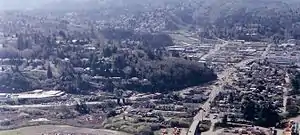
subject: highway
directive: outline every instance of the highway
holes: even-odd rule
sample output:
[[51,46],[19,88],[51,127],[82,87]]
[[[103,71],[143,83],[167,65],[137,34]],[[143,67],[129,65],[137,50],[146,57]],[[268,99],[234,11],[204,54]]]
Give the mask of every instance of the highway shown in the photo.
[[[224,70],[219,76],[218,74],[219,79],[218,82],[221,82],[219,86],[213,86],[211,92],[209,96],[209,98],[202,106],[202,108],[197,114],[194,118],[192,123],[188,131],[187,135],[195,135],[196,133],[197,128],[199,124],[203,117],[207,115],[208,112],[209,114],[210,105],[210,101],[213,101],[214,99],[218,94],[221,90],[223,86],[223,82],[224,78],[225,77],[232,73],[227,71],[229,70]],[[218,52],[221,48],[226,46],[228,43],[226,40],[225,43],[221,44],[219,44],[215,45],[215,47],[211,49],[208,53],[201,58],[202,60],[206,60],[209,57]],[[206,111],[203,111],[204,110]]]
[[[236,68],[244,66],[255,60],[256,59],[249,59],[242,61],[239,63],[238,63],[233,67],[225,70],[218,76],[219,78],[217,82],[219,85],[212,86],[212,89],[208,99],[203,105],[202,108],[203,110],[200,110],[196,116],[194,117],[193,122],[190,127],[188,131],[187,135],[196,135],[201,134],[196,132],[198,126],[203,117],[209,114],[210,106],[210,102],[214,100],[215,98],[223,88],[225,85],[231,82],[233,73],[235,72]],[[202,133],[202,135],[212,135],[213,133],[213,126],[217,121],[213,119],[211,117],[208,119],[212,121],[212,125],[209,131]],[[203,111],[204,109],[206,111]]]

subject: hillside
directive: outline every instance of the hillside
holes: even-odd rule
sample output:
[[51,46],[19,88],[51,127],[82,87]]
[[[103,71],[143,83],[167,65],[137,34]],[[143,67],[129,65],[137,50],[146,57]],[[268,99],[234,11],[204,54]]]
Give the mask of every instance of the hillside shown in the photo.
[[[65,11],[80,9],[94,11],[95,15],[91,20],[100,20],[104,17],[96,11],[107,11],[106,17],[110,17],[110,20],[104,20],[116,25],[129,29],[141,29],[143,23],[148,23],[153,21],[155,23],[149,24],[153,32],[162,31],[179,29],[200,30],[202,36],[209,38],[240,39],[256,41],[267,40],[271,40],[277,43],[283,40],[287,40],[293,38],[298,39],[300,38],[299,27],[300,13],[298,12],[300,7],[300,2],[295,0],[282,1],[278,0],[258,0],[254,1],[248,0],[204,0],[200,1],[190,0],[186,1],[174,0],[155,0],[148,1],[126,0],[108,0],[104,1],[94,0],[88,0],[84,1],[58,1],[52,4],[48,4],[47,7],[52,10],[67,10]],[[120,19],[126,20],[122,22],[119,22]]]

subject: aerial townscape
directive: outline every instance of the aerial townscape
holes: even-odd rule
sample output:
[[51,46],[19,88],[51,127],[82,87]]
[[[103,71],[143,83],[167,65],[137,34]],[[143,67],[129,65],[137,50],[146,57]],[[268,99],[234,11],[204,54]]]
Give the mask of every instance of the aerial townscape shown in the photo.
[[0,0],[0,135],[300,135],[300,0],[295,0],[25,0]]

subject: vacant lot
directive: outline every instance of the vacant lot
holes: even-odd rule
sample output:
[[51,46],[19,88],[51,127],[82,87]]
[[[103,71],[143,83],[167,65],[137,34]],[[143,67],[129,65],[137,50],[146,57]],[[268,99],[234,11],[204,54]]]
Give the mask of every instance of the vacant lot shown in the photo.
[[0,131],[0,135],[33,135],[52,134],[59,134],[57,133],[64,134],[69,134],[80,135],[84,134],[93,135],[131,135],[126,133],[115,131],[103,129],[98,129],[80,128],[68,126],[62,125],[64,126],[50,125],[43,125],[41,126],[37,126],[20,128],[15,130],[12,130]]

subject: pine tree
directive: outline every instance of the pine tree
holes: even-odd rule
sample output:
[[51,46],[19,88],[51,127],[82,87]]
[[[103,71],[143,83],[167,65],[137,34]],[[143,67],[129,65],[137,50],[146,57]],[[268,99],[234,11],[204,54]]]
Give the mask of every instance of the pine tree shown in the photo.
[[54,77],[53,76],[52,71],[50,65],[48,65],[47,73],[47,77],[50,78]]
[[222,123],[223,125],[227,125],[228,120],[228,116],[229,115],[225,114],[222,119]]

